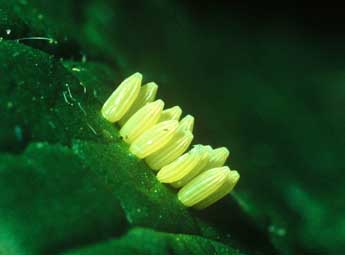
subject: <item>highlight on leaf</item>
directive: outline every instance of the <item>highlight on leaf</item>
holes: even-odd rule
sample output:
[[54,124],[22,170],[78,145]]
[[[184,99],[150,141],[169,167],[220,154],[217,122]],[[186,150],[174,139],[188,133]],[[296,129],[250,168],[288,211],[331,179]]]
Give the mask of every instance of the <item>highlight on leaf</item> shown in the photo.
[[151,82],[141,86],[142,78],[141,73],[135,73],[122,82],[106,101],[101,110],[103,117],[112,123],[117,122],[121,125],[120,134],[124,141],[129,144],[129,151],[140,159],[144,159],[149,167],[153,170],[158,171],[157,176],[158,181],[169,184],[175,188],[181,188],[178,194],[178,199],[187,207],[193,207],[197,209],[203,209],[211,205],[231,192],[240,178],[239,173],[224,165],[229,155],[229,150],[225,147],[213,149],[212,147],[198,144],[186,153],[193,140],[194,117],[188,114],[180,120],[183,111],[178,105],[164,110],[164,103],[161,99],[155,100],[158,88],[157,83]]

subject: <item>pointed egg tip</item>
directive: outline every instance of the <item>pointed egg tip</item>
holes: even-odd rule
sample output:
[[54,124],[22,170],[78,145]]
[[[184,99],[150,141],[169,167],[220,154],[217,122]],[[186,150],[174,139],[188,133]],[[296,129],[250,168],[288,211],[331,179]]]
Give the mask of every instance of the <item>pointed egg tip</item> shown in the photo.
[[225,147],[220,147],[215,149],[214,148],[214,152],[224,155],[226,157],[228,157],[230,153],[228,149]]
[[164,106],[164,101],[160,99],[158,99],[155,101],[151,103],[155,103],[155,104]]
[[206,150],[210,151],[214,149],[209,145],[205,145],[207,146],[203,145],[205,149],[208,149]]
[[180,106],[176,105],[177,106],[173,106],[172,109],[176,110],[174,111],[182,112],[182,110]]
[[206,167],[206,168],[210,169],[211,168],[219,167],[223,166],[227,159],[229,155],[229,151],[227,148],[223,147],[220,147],[210,151],[209,157],[209,161]]
[[133,78],[142,80],[143,75],[139,72],[136,72],[129,77],[133,77]]
[[138,86],[139,84],[139,89],[138,94],[139,94],[142,82],[143,76],[141,73],[137,72],[131,75],[122,82],[123,83],[127,84],[128,88],[130,86]]
[[194,146],[193,144],[193,149],[198,150],[204,150],[208,152],[212,151],[213,150],[211,146],[210,145],[196,144]]
[[171,108],[174,110],[176,118],[174,119],[178,119],[176,120],[180,119],[180,118],[182,114],[182,110],[180,106],[175,106]]
[[231,172],[230,168],[227,166],[224,166],[215,168],[212,169],[216,169],[218,170],[218,174],[221,175],[225,176],[224,177],[224,178],[230,174]]
[[163,111],[160,119],[159,122],[161,122],[169,120],[179,120],[181,116],[182,112],[182,110],[179,106],[176,106],[166,109]]
[[158,85],[154,82],[149,82],[142,86],[142,93],[144,93],[146,98],[146,100],[150,100],[147,102],[152,102],[155,98],[157,94],[158,90]]
[[148,82],[148,83],[143,86],[145,86],[149,87],[153,90],[158,90],[158,86],[157,83],[156,83],[152,81],[153,82]]
[[138,84],[139,83],[141,87],[141,85],[143,77],[143,75],[141,73],[137,72],[127,77],[122,83],[134,84]]
[[200,159],[201,158],[198,166],[199,170],[200,173],[208,169],[206,167],[209,162],[210,154],[212,150],[212,148],[211,146],[207,146],[199,144],[195,145],[194,145],[193,151],[194,150],[200,155]]
[[140,95],[141,97],[141,101],[140,103],[144,105],[145,104],[154,101],[156,97],[158,90],[158,86],[157,84],[153,82],[149,82],[141,87]]
[[139,111],[145,107],[148,107],[149,105],[150,108],[159,109],[162,111],[164,107],[165,104],[163,100],[159,99],[156,100],[148,103],[140,109],[139,110]]
[[229,174],[228,172],[228,179],[235,185],[236,185],[240,178],[240,175],[237,170],[231,170]]
[[195,118],[191,115],[190,116],[189,114],[185,116],[180,122],[179,128],[182,129],[189,130],[191,132],[193,131],[194,127]]

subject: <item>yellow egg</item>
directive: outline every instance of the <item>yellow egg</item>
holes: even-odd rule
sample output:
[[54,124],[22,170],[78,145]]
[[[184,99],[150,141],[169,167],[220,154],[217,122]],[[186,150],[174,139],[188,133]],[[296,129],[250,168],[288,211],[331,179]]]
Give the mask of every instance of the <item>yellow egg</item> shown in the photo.
[[140,136],[135,140],[134,140],[129,149],[131,152],[139,158],[144,158],[157,151],[166,145],[173,137],[178,126],[178,121],[174,120],[167,121],[161,122],[152,127]]
[[147,104],[135,113],[123,126],[120,130],[120,134],[123,138],[126,143],[131,143],[142,134],[158,122],[163,108],[165,103],[161,100],[157,100],[157,101]]
[[140,90],[139,94],[137,98],[134,102],[133,104],[123,117],[120,119],[119,123],[121,126],[125,124],[131,116],[135,113],[142,107],[146,104],[150,102],[153,102],[156,96],[158,88],[157,84],[153,82],[151,82],[144,85],[142,86]]
[[182,113],[182,109],[178,106],[176,106],[166,109],[163,111],[161,116],[159,122],[170,120],[179,120]]
[[180,156],[187,150],[191,143],[193,139],[193,135],[191,132],[187,131],[180,131],[178,130],[174,136],[164,147],[147,157],[145,160],[149,167],[154,170],[158,170],[162,168],[163,166],[167,165],[175,160]]
[[139,93],[142,79],[142,75],[139,73],[135,73],[123,81],[111,95],[104,104],[101,111],[104,118],[111,122],[115,122],[121,119],[132,105]]
[[219,147],[221,148],[213,149],[211,152],[210,150],[208,164],[205,166],[205,170],[217,167],[219,167],[223,166],[227,159],[229,155],[229,150],[225,147]]
[[196,206],[196,208],[201,209],[206,207],[217,201],[230,192],[237,182],[239,178],[239,174],[235,171],[230,171],[229,167],[225,166],[225,167],[214,168],[206,171],[201,174],[195,178],[182,188],[178,193],[178,198],[186,207]]
[[200,163],[201,157],[200,153],[197,150],[193,149],[192,150],[185,154],[181,156],[177,159],[171,163],[165,166],[158,172],[157,177],[158,180],[163,183],[172,183],[177,182],[189,175],[194,175],[198,173],[192,173],[196,168],[199,163]]
[[210,146],[198,145],[194,145],[193,151],[196,151],[199,157],[199,160],[197,165],[187,173],[187,172],[188,171],[184,170],[186,173],[183,177],[176,181],[171,183],[172,187],[179,188],[185,185],[196,176],[202,172],[207,164],[208,163],[209,153],[212,149]]
[[236,185],[240,177],[239,173],[235,170],[231,170],[226,181],[215,192],[204,199],[200,202],[194,205],[193,207],[197,209],[203,209],[213,204],[231,192]]
[[194,124],[194,117],[191,115],[187,115],[180,121],[180,125],[179,127],[180,129],[189,130],[191,132],[193,132]]
[[214,149],[208,145],[194,145],[190,151],[185,153],[193,139],[194,117],[188,114],[179,122],[182,112],[180,107],[176,106],[163,110],[165,104],[161,99],[154,101],[159,87],[153,81],[141,87],[142,77],[141,73],[135,73],[123,81],[110,96],[103,105],[101,112],[104,118],[111,122],[117,122],[121,125],[120,134],[125,142],[129,144],[129,151],[140,159],[144,159],[150,168],[158,172],[156,177],[159,182],[168,184],[176,188],[181,188],[177,195],[179,200],[187,207],[193,207],[197,209],[203,209],[213,204],[231,192],[241,177],[237,171],[231,171],[229,167],[224,165],[230,153],[226,146]]
[[174,187],[177,188],[181,187],[187,183],[201,172],[201,171],[207,163],[208,150],[210,149],[205,146],[201,145],[195,145],[193,149],[187,153],[181,156],[171,163],[165,166],[159,171],[157,175],[157,179],[161,182],[168,183]]

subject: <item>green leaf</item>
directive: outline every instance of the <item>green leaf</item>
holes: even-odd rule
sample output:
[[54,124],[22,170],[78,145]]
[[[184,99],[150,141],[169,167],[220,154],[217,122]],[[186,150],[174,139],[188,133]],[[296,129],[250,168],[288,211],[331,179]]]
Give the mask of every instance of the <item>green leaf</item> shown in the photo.
[[72,246],[76,246],[122,234],[126,228],[127,222],[120,205],[114,196],[110,194],[95,174],[82,166],[82,162],[69,148],[58,145],[49,145],[45,143],[33,143],[19,156],[2,154],[0,158],[0,254],[51,254]]
[[[320,252],[343,253],[345,232],[343,196],[345,192],[343,178],[343,126],[344,79],[345,53],[342,42],[310,40],[306,35],[275,22],[262,24],[243,18],[214,5],[218,11],[189,8],[189,3],[150,1],[140,2],[100,0],[61,1],[31,0],[0,0],[0,250],[6,254],[51,254],[84,246],[80,251],[104,249],[108,252],[129,251],[159,253],[175,252],[226,253],[270,254],[279,252],[285,254]],[[229,147],[231,151],[230,167],[240,170],[241,180],[232,195],[203,211],[184,208],[176,198],[175,190],[156,181],[154,174],[146,165],[128,152],[128,146],[118,137],[118,128],[103,119],[100,112],[103,103],[119,82],[134,71],[142,72],[146,81],[155,80],[160,86],[159,95],[168,106],[177,105],[196,117],[195,142]]]
[[[46,141],[52,143],[61,143],[71,147],[74,153],[79,159],[80,165],[87,172],[96,173],[107,190],[119,200],[130,225],[135,226],[144,226],[163,231],[194,234],[221,241],[225,243],[248,251],[253,249],[259,251],[272,250],[268,240],[241,210],[233,200],[232,205],[216,214],[225,221],[218,223],[212,215],[200,214],[186,208],[178,201],[174,190],[158,182],[153,173],[146,165],[128,152],[128,146],[122,142],[118,136],[117,128],[111,125],[100,116],[100,108],[107,95],[112,91],[110,84],[113,74],[109,69],[100,64],[68,62],[62,63],[42,52],[17,43],[4,41],[0,45],[0,61],[2,69],[7,75],[0,78],[4,92],[1,100],[6,106],[1,116],[5,124],[4,129],[7,133],[2,132],[2,150],[21,153],[28,144],[37,141]],[[52,244],[43,238],[40,243],[31,242],[36,250],[44,250]],[[224,226],[225,222],[232,223],[227,219],[230,212],[239,214],[238,222]],[[54,170],[49,167],[48,162],[54,166],[53,160],[48,157],[45,161],[47,165],[47,174]],[[245,230],[249,230],[256,234],[249,238],[241,234]],[[60,238],[67,242],[70,237],[63,233]],[[61,165],[67,172],[70,167]],[[83,227],[80,227],[80,231],[89,231]],[[75,203],[81,203],[77,197]],[[39,208],[34,214],[40,214]],[[78,241],[70,245],[78,245]],[[71,178],[67,174],[65,178]],[[20,216],[15,220],[20,220]]]
[[212,241],[198,236],[182,234],[173,234],[154,231],[150,229],[140,228],[133,228],[125,235],[118,239],[108,241],[78,250],[65,253],[67,255],[94,255],[98,254],[109,255],[116,253],[117,254],[181,254],[201,255],[206,254],[239,255],[244,253],[242,253],[218,242]]

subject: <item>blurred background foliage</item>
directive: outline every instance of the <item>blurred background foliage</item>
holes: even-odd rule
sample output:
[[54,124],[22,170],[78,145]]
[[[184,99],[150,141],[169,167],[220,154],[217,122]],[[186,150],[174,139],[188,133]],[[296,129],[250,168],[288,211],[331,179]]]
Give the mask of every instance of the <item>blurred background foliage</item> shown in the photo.
[[[103,74],[99,82],[110,76],[106,70],[110,69],[118,75],[112,80],[117,82],[135,71],[143,72],[146,81],[154,80],[160,85],[159,96],[165,100],[167,106],[180,105],[185,112],[196,116],[195,142],[230,147],[230,167],[239,170],[242,177],[232,197],[241,209],[233,214],[231,210],[222,211],[225,202],[200,213],[196,217],[206,214],[220,226],[224,224],[238,228],[233,235],[241,235],[241,242],[259,240],[257,245],[248,245],[246,252],[257,253],[261,242],[270,242],[275,248],[263,249],[262,253],[303,254],[314,252],[325,254],[340,254],[345,252],[345,222],[344,139],[345,117],[344,112],[345,90],[345,37],[340,22],[341,12],[334,10],[310,10],[282,7],[264,9],[260,7],[242,4],[201,1],[195,2],[173,1],[135,1],[83,0],[75,1],[61,0],[56,2],[39,0],[0,0],[0,33],[1,41],[15,42],[19,37],[21,43],[46,53],[63,62],[66,68],[73,67],[73,63],[102,65],[102,71],[93,69],[90,74]],[[262,241],[257,232],[246,226],[240,231],[241,217],[249,217],[253,223],[270,241]],[[20,149],[8,146],[7,139],[1,146],[2,152],[16,153],[27,145],[19,144]],[[47,37],[50,41],[24,39],[32,36]],[[140,239],[141,228],[128,233]],[[106,95],[112,88],[100,88],[100,93]],[[55,141],[63,143],[63,138],[56,137]],[[122,247],[120,242],[109,247]],[[86,78],[91,84],[94,75]],[[7,75],[0,70],[0,76]]]

